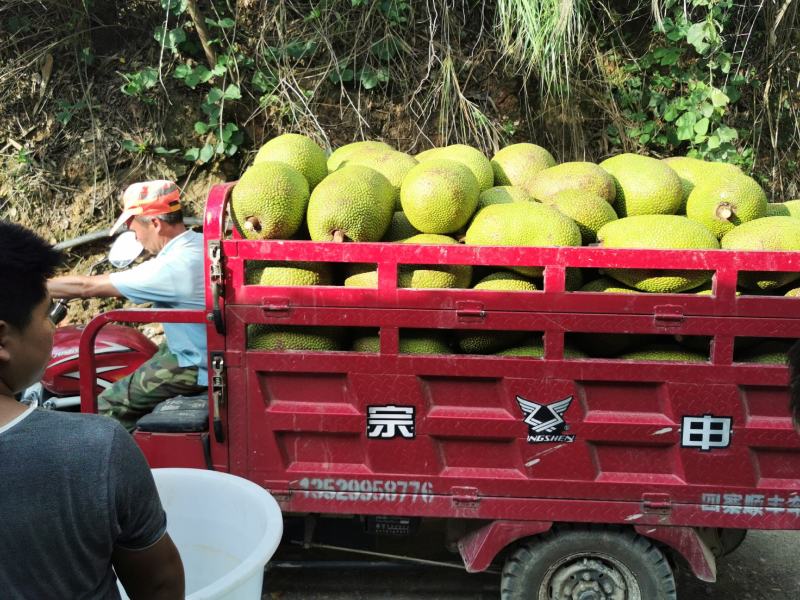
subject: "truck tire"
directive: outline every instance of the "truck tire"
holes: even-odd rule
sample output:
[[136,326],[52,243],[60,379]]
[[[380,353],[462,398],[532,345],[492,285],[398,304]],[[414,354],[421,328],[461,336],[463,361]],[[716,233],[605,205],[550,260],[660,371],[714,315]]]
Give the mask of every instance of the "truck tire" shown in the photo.
[[525,543],[509,556],[503,569],[500,600],[676,600],[676,586],[671,568],[662,552],[648,540],[629,531],[607,527],[585,528],[562,528],[539,536]]

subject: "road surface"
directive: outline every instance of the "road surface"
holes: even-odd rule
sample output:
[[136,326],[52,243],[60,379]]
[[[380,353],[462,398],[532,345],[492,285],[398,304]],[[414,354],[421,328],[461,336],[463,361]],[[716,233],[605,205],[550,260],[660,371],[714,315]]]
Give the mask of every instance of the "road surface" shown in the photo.
[[[361,571],[341,568],[333,570],[313,569],[296,570],[283,568],[268,571],[264,586],[264,600],[495,600],[499,597],[499,576],[491,574],[470,575],[465,572],[441,568],[386,569]],[[686,571],[677,573],[678,600],[800,600],[800,532],[774,532],[752,531],[738,550],[718,563],[718,581],[712,585],[702,582]]]

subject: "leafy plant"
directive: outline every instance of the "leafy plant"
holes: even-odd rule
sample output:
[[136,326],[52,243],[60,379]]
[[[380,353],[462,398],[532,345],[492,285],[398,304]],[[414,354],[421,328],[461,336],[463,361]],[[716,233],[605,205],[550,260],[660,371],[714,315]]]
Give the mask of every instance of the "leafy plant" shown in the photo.
[[747,168],[752,167],[752,149],[742,146],[741,133],[732,123],[734,108],[747,85],[754,85],[755,77],[729,49],[730,42],[725,35],[734,7],[733,0],[664,0],[663,5],[666,10],[661,27],[655,26],[653,33],[657,43],[637,60],[625,63],[623,69],[625,76],[614,94],[627,124],[621,132],[616,126],[608,129],[612,142],[620,143],[622,135],[639,147],[647,146],[663,153],[685,153],[694,157],[731,162]]

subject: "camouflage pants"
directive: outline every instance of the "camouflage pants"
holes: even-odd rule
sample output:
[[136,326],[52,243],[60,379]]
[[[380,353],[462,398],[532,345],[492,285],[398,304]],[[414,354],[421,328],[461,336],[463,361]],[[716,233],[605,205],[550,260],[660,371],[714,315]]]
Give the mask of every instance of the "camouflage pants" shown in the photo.
[[180,367],[174,354],[170,352],[166,344],[162,344],[154,355],[131,374],[115,382],[112,386],[101,393],[98,398],[98,413],[117,419],[129,431],[133,431],[139,418],[150,412],[155,406],[164,400],[180,395],[194,395],[206,391],[206,387],[197,385],[198,367]]

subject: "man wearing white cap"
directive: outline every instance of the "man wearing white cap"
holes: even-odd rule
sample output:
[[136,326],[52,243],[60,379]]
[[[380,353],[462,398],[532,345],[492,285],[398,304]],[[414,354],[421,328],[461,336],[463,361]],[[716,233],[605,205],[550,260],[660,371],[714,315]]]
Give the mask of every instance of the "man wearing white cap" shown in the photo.
[[[154,258],[127,270],[96,276],[71,276],[57,277],[48,281],[48,291],[53,298],[124,297],[136,303],[151,303],[157,308],[204,309],[204,284],[202,235],[185,227],[180,202],[180,191],[173,181],[159,180],[132,184],[123,193],[123,211],[111,230],[111,235],[124,225],[135,232],[137,239]],[[203,325],[164,323],[165,341],[154,356],[133,373],[102,392],[98,399],[99,412],[119,420],[129,431],[133,431],[139,418],[151,411],[161,401],[179,395],[195,395],[205,390],[208,382],[206,337]]]

